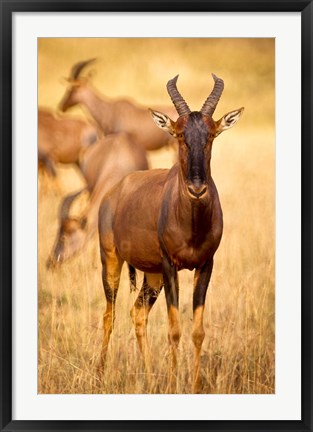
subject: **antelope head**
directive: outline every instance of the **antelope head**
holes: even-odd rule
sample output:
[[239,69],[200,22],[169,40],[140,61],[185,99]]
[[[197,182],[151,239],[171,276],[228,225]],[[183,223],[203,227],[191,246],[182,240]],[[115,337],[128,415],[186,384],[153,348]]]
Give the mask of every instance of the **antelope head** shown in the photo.
[[53,250],[47,262],[47,267],[49,268],[57,266],[74,255],[79,250],[80,250],[86,238],[87,233],[86,231],[87,219],[85,216],[75,217],[70,216],[69,213],[75,199],[85,191],[84,189],[76,193],[65,198],[62,203],[60,211],[60,224]]
[[224,84],[223,80],[212,74],[214,81],[214,88],[204,103],[200,111],[191,111],[187,104],[177,89],[176,83],[178,78],[178,75],[172,79],[167,83],[167,90],[179,116],[175,122],[169,118],[166,114],[151,110],[152,118],[158,127],[168,132],[178,139],[179,147],[179,164],[180,174],[187,193],[191,198],[196,199],[204,198],[207,194],[209,181],[211,177],[210,163],[213,140],[223,131],[230,128],[236,124],[240,117],[244,108],[237,109],[226,114],[216,122],[212,117],[224,88]]
[[82,77],[81,72],[88,66],[96,60],[95,58],[89,60],[83,61],[76,64],[72,67],[70,75],[66,80],[68,84],[68,88],[64,96],[59,105],[60,111],[65,112],[70,108],[80,103],[82,99],[82,94],[88,83],[88,77]]

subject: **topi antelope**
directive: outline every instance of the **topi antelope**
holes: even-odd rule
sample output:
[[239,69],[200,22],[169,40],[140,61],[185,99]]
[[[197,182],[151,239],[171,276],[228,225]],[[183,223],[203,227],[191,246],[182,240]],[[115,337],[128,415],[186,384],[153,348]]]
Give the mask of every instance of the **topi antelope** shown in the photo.
[[50,165],[48,169],[51,173],[55,172],[54,163],[58,162],[66,164],[69,163],[78,163],[80,151],[92,144],[97,140],[98,133],[96,127],[79,119],[61,117],[57,118],[50,112],[41,108],[38,111],[38,156],[40,163]]
[[63,262],[79,252],[87,243],[97,230],[98,222],[98,212],[101,200],[106,192],[117,183],[126,175],[135,170],[143,170],[148,169],[148,164],[145,152],[141,147],[137,145],[129,135],[125,133],[119,133],[106,136],[93,145],[86,149],[80,160],[79,166],[87,184],[87,189],[90,195],[88,201],[87,208],[80,216],[76,217],[70,216],[71,209],[73,205],[85,189],[70,195],[64,198],[60,208],[58,233],[53,250],[47,262],[47,267],[52,267]]
[[177,350],[181,334],[178,314],[179,292],[177,271],[183,269],[195,270],[193,297],[193,323],[192,338],[194,346],[193,392],[201,391],[200,372],[200,353],[204,338],[203,317],[206,294],[213,267],[213,258],[221,239],[223,227],[223,218],[217,190],[211,175],[210,161],[213,141],[221,132],[234,126],[243,112],[243,108],[230,112],[217,121],[213,120],[212,116],[222,93],[224,85],[223,80],[214,76],[214,88],[199,112],[191,112],[187,104],[178,91],[176,85],[178,76],[168,82],[167,89],[179,116],[176,123],[163,113],[151,111],[153,119],[158,127],[178,138],[179,150],[178,162],[169,170],[161,169],[135,173],[129,175],[104,197],[99,210],[99,229],[103,284],[107,302],[106,310],[103,317],[104,331],[100,365],[100,370],[103,368],[115,316],[115,304],[123,261],[144,272],[143,284],[131,312],[137,339],[148,374],[151,368],[147,338],[147,327],[148,315],[163,286],[165,290],[169,327],[169,340],[171,355],[171,389],[176,388]]
[[39,166],[42,166],[51,176],[56,177],[55,163],[62,163],[66,164],[73,163],[78,163],[80,151],[84,148],[95,142],[97,138],[97,129],[93,126],[81,120],[72,118],[57,118],[50,112],[42,108],[38,110],[38,156]]
[[148,109],[125,99],[121,99],[111,100],[103,96],[99,96],[86,77],[81,77],[82,71],[96,59],[93,59],[77,63],[72,68],[70,76],[67,80],[69,83],[69,87],[64,96],[59,106],[60,110],[64,112],[70,108],[78,104],[83,105],[89,112],[93,118],[105,134],[121,132],[123,131],[131,134],[135,141],[146,150],[156,150],[168,144],[172,144],[172,140],[164,131],[156,129],[152,121]]

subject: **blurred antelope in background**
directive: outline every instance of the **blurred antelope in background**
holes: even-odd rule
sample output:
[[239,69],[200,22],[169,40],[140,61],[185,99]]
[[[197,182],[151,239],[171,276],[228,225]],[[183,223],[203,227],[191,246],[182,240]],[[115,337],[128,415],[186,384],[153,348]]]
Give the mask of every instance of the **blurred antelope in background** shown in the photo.
[[73,66],[68,80],[69,86],[59,106],[60,110],[65,112],[70,108],[78,104],[85,107],[105,134],[126,131],[132,136],[134,140],[146,150],[156,150],[173,143],[171,137],[163,131],[156,129],[149,113],[148,109],[126,99],[118,99],[112,100],[99,94],[92,86],[87,78],[81,76],[82,71],[88,66],[95,61],[95,59],[79,62]]
[[211,174],[211,156],[213,140],[222,132],[234,126],[243,112],[243,108],[229,112],[216,122],[212,117],[225,85],[222,80],[214,75],[214,88],[199,112],[192,112],[176,87],[177,76],[168,82],[167,89],[179,116],[176,122],[159,111],[152,111],[153,120],[160,129],[178,138],[179,150],[178,162],[170,170],[164,169],[133,173],[126,177],[104,197],[99,210],[99,228],[102,275],[107,304],[103,319],[104,329],[100,368],[103,369],[115,317],[115,305],[123,261],[144,272],[144,281],[131,313],[139,346],[144,359],[146,370],[149,376],[151,368],[147,338],[147,327],[148,315],[164,284],[167,305],[169,328],[168,336],[171,353],[171,391],[175,392],[177,368],[177,350],[181,334],[178,309],[179,301],[179,290],[177,272],[182,269],[195,270],[193,297],[193,323],[192,338],[194,346],[194,361],[193,392],[201,392],[200,371],[200,353],[204,338],[203,317],[206,295],[213,267],[213,258],[221,240],[223,228],[223,218],[218,193]]
[[[112,134],[103,138],[90,147],[86,149],[79,162],[79,167],[86,182],[87,188],[69,195],[63,199],[60,207],[59,220],[59,226],[55,243],[51,254],[47,262],[48,267],[54,266],[61,263],[70,258],[79,252],[93,236],[97,230],[98,222],[98,212],[101,200],[106,192],[107,192],[126,175],[133,171],[148,169],[148,164],[145,152],[128,134],[123,133]],[[82,194],[86,189],[89,194],[87,206],[83,213],[77,216],[71,216],[70,213],[74,203]]]
[[46,170],[48,174],[54,177],[56,176],[55,164],[59,163],[66,164],[78,164],[80,151],[97,141],[98,132],[96,127],[86,122],[79,119],[62,117],[56,118],[50,111],[40,108],[38,110],[38,156],[39,166]]

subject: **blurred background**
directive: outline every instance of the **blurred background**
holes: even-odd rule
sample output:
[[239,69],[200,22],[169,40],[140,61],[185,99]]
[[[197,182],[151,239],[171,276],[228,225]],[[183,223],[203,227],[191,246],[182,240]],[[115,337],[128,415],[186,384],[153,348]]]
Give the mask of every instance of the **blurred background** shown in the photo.
[[169,104],[169,98],[166,91],[166,84],[169,79],[179,74],[178,86],[193,110],[199,110],[212,85],[211,72],[225,80],[225,90],[217,109],[216,116],[239,105],[249,108],[245,114],[245,127],[255,127],[256,122],[273,124],[274,116],[274,39],[191,39],[145,38],[111,39],[105,38],[75,39],[69,38],[63,39],[38,39],[38,105],[55,108],[60,101],[65,89],[62,77],[68,77],[71,66],[78,61],[93,58],[98,60],[93,68],[94,74],[92,82],[104,95],[113,98],[124,96],[130,97],[143,104]]
[[[178,88],[192,110],[199,110],[213,87],[212,72],[224,80],[225,88],[214,115],[215,121],[228,112],[243,106],[245,110],[238,124],[222,134],[213,142],[212,175],[219,191],[224,217],[224,231],[221,244],[215,256],[215,264],[207,296],[205,322],[206,337],[203,345],[202,364],[203,393],[275,393],[275,284],[275,128],[275,39],[178,39],[156,38],[151,39],[95,38],[39,38],[38,43],[38,105],[55,112],[66,90],[66,79],[74,63],[94,57],[98,60],[89,68],[92,85],[104,96],[112,99],[126,97],[148,107],[171,104],[166,89],[166,82],[179,73]],[[115,328],[112,334],[105,377],[101,382],[96,375],[96,361],[101,347],[102,317],[105,307],[97,237],[77,256],[54,271],[46,269],[46,261],[51,251],[58,228],[57,218],[62,197],[84,185],[84,179],[74,167],[57,165],[58,178],[56,183],[43,174],[38,177],[38,276],[39,341],[38,364],[39,393],[165,393],[167,381],[167,318],[164,294],[160,296],[150,315],[148,332],[155,361],[152,388],[146,390],[143,369],[129,312],[137,293],[130,293],[127,273],[124,269],[118,298]],[[182,332],[180,346],[179,393],[191,393],[192,349],[191,333],[192,317],[192,272],[182,270],[179,274],[181,290],[180,308]],[[151,168],[172,167],[176,157],[175,148],[170,147],[147,153]],[[65,115],[88,119],[88,113],[80,107],[75,107]]]

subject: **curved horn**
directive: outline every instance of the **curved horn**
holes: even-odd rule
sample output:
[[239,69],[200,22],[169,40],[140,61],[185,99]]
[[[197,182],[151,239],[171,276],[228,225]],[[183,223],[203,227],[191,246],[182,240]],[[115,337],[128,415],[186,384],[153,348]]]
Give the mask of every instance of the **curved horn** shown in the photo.
[[82,70],[88,65],[96,60],[96,58],[92,58],[94,59],[91,59],[77,63],[72,67],[70,75],[70,79],[74,80],[78,79],[79,76]]
[[67,219],[71,206],[74,201],[80,194],[86,190],[86,188],[83,189],[73,194],[66,196],[62,202],[60,210],[60,215],[61,223],[62,223]]
[[176,109],[179,116],[184,116],[190,114],[190,110],[187,104],[177,89],[176,84],[178,77],[178,75],[172,79],[168,81],[167,86],[167,90],[170,97]]
[[214,80],[214,87],[211,93],[207,99],[206,100],[201,109],[201,113],[208,116],[212,116],[223,91],[224,87],[224,81],[216,76],[216,75],[212,73],[212,76]]

